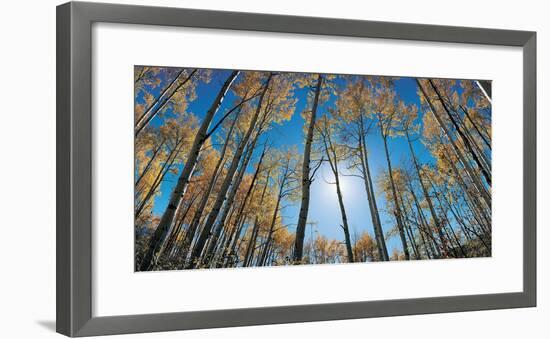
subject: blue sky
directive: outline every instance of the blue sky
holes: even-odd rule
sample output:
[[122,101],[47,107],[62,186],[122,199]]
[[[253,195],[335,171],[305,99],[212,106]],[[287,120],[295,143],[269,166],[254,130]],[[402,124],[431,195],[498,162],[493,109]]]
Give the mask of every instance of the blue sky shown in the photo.
[[[329,165],[325,164],[319,170],[311,188],[311,197],[308,221],[316,224],[306,229],[306,240],[319,233],[331,239],[338,239],[343,241],[344,237],[341,227],[341,217],[338,205],[335,185],[329,184],[325,181],[334,181]],[[352,240],[366,230],[373,236],[373,231],[368,203],[363,182],[357,177],[341,176],[343,197],[349,222]],[[301,153],[303,149],[304,135],[303,129],[304,121],[300,113],[307,108],[307,89],[295,90],[297,101],[295,112],[291,119],[269,131],[263,138],[268,138],[276,147],[287,146],[296,146]],[[207,110],[222,84],[231,71],[215,70],[211,82],[207,84],[201,83],[197,88],[197,99],[190,103],[188,109],[200,119]],[[387,173],[387,168],[382,139],[377,129],[373,128],[367,140],[369,151],[369,160],[374,181],[381,173]],[[401,165],[410,166],[410,153],[406,140],[402,137],[389,139],[390,158],[395,168]],[[395,89],[398,97],[407,103],[413,103],[421,107],[414,78],[401,78],[395,81]],[[177,179],[176,175],[168,175],[161,187],[161,194],[156,197],[153,213],[160,215],[165,209],[168,198]],[[288,225],[290,232],[294,231],[299,209],[299,201],[292,205],[287,202],[283,214],[283,224]],[[385,212],[386,201],[375,185],[376,196],[385,233],[394,225],[394,218]],[[421,163],[430,163],[434,160],[419,140],[414,145],[416,155]],[[390,254],[394,248],[401,250],[401,245],[398,235],[386,240]],[[233,95],[229,94],[223,102],[221,108],[222,112],[233,104]],[[324,115],[328,106],[335,102],[333,98],[319,107],[318,116]],[[248,171],[253,172],[253,165],[259,154],[255,154]],[[157,125],[162,123],[162,118],[156,118],[151,123]],[[218,112],[213,124],[222,115]],[[419,111],[419,120],[425,112]]]

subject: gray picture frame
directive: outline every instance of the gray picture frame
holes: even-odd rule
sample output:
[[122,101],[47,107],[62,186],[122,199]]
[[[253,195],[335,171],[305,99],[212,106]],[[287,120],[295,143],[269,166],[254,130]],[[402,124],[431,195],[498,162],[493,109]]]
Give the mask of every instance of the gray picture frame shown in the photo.
[[[68,336],[84,336],[285,323],[465,311],[536,306],[536,36],[534,32],[334,19],[200,10],[77,2],[70,2],[57,7],[57,232],[56,236],[57,284],[57,331]],[[156,314],[94,317],[92,311],[92,69],[92,26],[94,22],[205,28],[340,36],[510,46],[522,47],[523,53],[523,94],[523,119],[523,171],[523,292],[377,301],[363,301],[339,303]]]

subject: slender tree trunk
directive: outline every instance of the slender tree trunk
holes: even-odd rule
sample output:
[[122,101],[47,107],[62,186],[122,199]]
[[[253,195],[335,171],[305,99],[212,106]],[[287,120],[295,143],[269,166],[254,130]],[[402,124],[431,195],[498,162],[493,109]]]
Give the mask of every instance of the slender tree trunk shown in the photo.
[[[151,112],[159,102],[167,93],[170,88],[179,80],[180,80],[182,76],[185,69],[181,69],[171,82],[165,86],[157,98],[152,102],[150,106],[146,108],[143,114],[135,120],[135,129],[137,130],[138,126],[142,124],[145,119]],[[143,74],[143,72],[138,79],[138,81],[142,78]]]
[[313,136],[316,122],[316,117],[319,98],[323,80],[323,76],[319,73],[316,87],[312,110],[307,133],[304,151],[304,156],[302,168],[302,191],[301,204],[296,231],[296,237],[294,247],[293,260],[294,264],[300,264],[302,260],[306,225],[309,208],[310,192],[310,188],[312,180],[310,177],[310,171],[311,149],[313,140]]
[[469,113],[467,108],[462,105],[460,105],[461,110],[463,111],[468,120],[472,125],[485,144],[488,148],[490,151],[491,149],[491,143],[487,135],[483,133],[482,132],[479,127],[474,121],[471,117]]
[[[164,92],[143,116],[137,121],[136,126],[135,137],[137,137],[139,133],[143,130],[156,115],[163,110],[163,109],[172,98],[193,76],[197,71],[195,68],[171,93],[169,97],[157,108],[153,108],[158,104],[158,100],[159,100],[164,96]],[[178,75],[178,79],[181,74]],[[170,87],[173,85],[171,83]]]
[[399,233],[402,244],[405,257],[406,260],[410,260],[410,256],[406,239],[405,234],[404,226],[403,224],[401,210],[397,195],[397,191],[395,183],[393,176],[393,172],[387,144],[387,138],[384,133],[381,123],[379,123],[382,135],[384,145],[385,153],[388,169],[389,178],[394,202],[395,206],[394,215],[396,219]]
[[405,220],[404,222],[404,226],[413,250],[413,254],[414,254],[416,259],[419,260],[420,258],[420,253],[414,237],[414,233],[411,226],[409,221],[407,221],[408,217],[408,213],[404,202],[403,195],[401,191],[399,191],[399,197],[402,209],[403,215]]
[[[241,222],[235,231],[232,238],[230,239],[229,260],[229,264],[232,265],[237,265],[238,263],[239,258],[238,249],[237,245],[240,245],[239,241],[241,233],[243,233],[243,228],[246,232],[246,228],[245,226],[248,215],[247,215],[243,217]],[[236,261],[232,261],[232,260],[235,256],[237,259]]]
[[273,259],[269,260],[268,259],[273,253],[273,243],[274,242],[270,241],[269,242],[265,244],[265,251],[266,255],[261,257],[258,263],[258,266],[271,266],[266,264],[269,264],[267,263],[271,264],[271,263]]
[[[443,148],[444,152],[442,154],[444,159],[446,160],[454,174],[455,177],[462,189],[468,197],[467,201],[474,205],[473,206],[472,211],[479,215],[484,222],[480,224],[487,225],[490,229],[491,222],[490,218],[484,213],[485,209],[483,208],[484,204],[483,203],[485,200],[479,198],[476,192],[471,192],[470,187],[464,180],[455,164],[447,153],[446,147]],[[473,184],[474,189],[481,194],[481,196],[483,199],[483,195],[475,184]],[[490,209],[490,204],[485,206]]]
[[364,182],[367,195],[374,232],[377,245],[378,254],[381,261],[389,261],[389,257],[384,237],[384,235],[377,206],[376,198],[373,187],[372,180],[368,158],[368,154],[365,137],[364,128],[363,115],[361,115],[360,124],[359,148]]
[[200,154],[201,148],[206,140],[205,137],[208,131],[208,128],[215,114],[218,110],[229,88],[237,76],[240,71],[233,71],[226,80],[210,108],[206,113],[202,123],[196,135],[192,146],[176,185],[172,193],[167,207],[152,237],[146,254],[140,266],[140,271],[146,271],[150,269],[153,259],[161,245],[164,241],[171,224],[172,224],[176,209],[186,190],[191,176],[193,172]]
[[233,214],[237,207],[235,206],[231,214],[229,219],[234,220],[233,225],[230,230],[226,231],[223,241],[220,245],[222,250],[220,251],[220,255],[221,259],[218,263],[222,262],[222,267],[226,267],[226,264],[228,259],[230,247],[233,237],[239,226],[241,222],[245,222],[248,215],[246,210],[241,215],[237,215],[233,218]]
[[274,231],[274,229],[278,215],[279,210],[280,202],[282,198],[280,194],[279,194],[273,214],[270,226],[268,232],[264,247],[260,257],[260,263],[264,263],[268,253],[268,249],[271,243]]
[[432,201],[428,191],[425,185],[421,174],[421,170],[416,157],[410,138],[409,131],[405,131],[406,137],[409,147],[418,178],[423,193],[428,205],[436,229],[444,252],[443,254],[446,255],[448,254],[448,247],[445,239],[442,232],[441,228],[441,223],[438,217],[436,212]]
[[195,201],[200,194],[196,194],[191,197],[189,202],[185,208],[184,212],[181,213],[181,217],[177,219],[175,226],[170,233],[166,242],[164,246],[160,248],[158,256],[161,257],[165,252],[171,254],[174,245],[182,230],[183,224],[187,215]]
[[[230,260],[230,256],[234,237],[238,230],[240,229],[241,223],[245,222],[248,216],[246,212],[241,215],[234,218],[235,220],[231,229],[226,236],[222,245],[223,250],[221,253],[223,264],[224,267],[228,267]],[[256,216],[256,221],[258,220]]]
[[160,185],[164,178],[171,168],[179,152],[182,145],[183,139],[180,139],[172,149],[169,154],[166,160],[154,180],[152,184],[144,198],[139,204],[135,212],[134,218],[136,219],[140,216],[148,202],[153,196],[157,189]]
[[[255,249],[255,245],[259,232],[260,226],[259,219],[259,215],[256,215],[250,241],[249,242],[246,252],[244,264],[245,267],[250,265],[252,261]],[[259,201],[260,207],[263,203],[264,199],[269,183],[271,171],[269,171],[267,175],[266,181],[262,191],[260,202]]]
[[352,248],[348,222],[345,208],[343,200],[343,195],[341,190],[338,167],[338,161],[334,146],[330,137],[330,132],[325,126],[322,132],[324,145],[326,154],[332,171],[335,178],[336,189],[337,193],[338,201],[343,225],[342,226],[344,232],[346,247],[347,252],[348,262],[354,262],[353,250]]
[[154,160],[159,153],[159,152],[165,144],[165,140],[162,140],[162,141],[154,150],[152,154],[150,159],[148,161],[141,174],[140,174],[135,182],[134,186],[137,187],[142,179],[143,178],[150,168]]
[[483,145],[480,146],[478,141],[474,137],[471,132],[471,128],[468,128],[459,113],[458,110],[452,107],[453,112],[459,117],[454,119],[458,125],[469,142],[472,146],[473,150],[476,154],[480,161],[484,169],[491,175],[491,164],[485,153],[483,149]]
[[[256,144],[257,141],[262,132],[260,127],[253,139],[247,147],[245,152],[243,161],[239,166],[237,173],[228,195],[227,196],[225,203],[217,224],[209,239],[211,244],[213,240],[217,244],[220,232],[225,230],[225,224],[226,220],[231,220],[231,217],[227,218],[228,211],[231,209],[231,213],[238,211],[235,218],[238,221],[243,220],[243,213],[251,197],[248,193],[237,211],[237,208],[234,204],[234,199],[252,155],[255,150]],[[226,246],[228,245],[224,242],[218,247],[222,248],[221,259],[216,262],[216,267],[222,267],[225,254],[226,254]],[[202,262],[204,263],[206,259],[205,257],[214,255],[207,246],[207,250],[203,256]],[[254,189],[256,182],[256,178],[254,178],[250,187],[251,193],[253,195],[252,189]],[[233,235],[235,228],[233,228],[227,238],[230,240]]]
[[441,207],[443,214],[443,215],[450,230],[451,235],[452,235],[455,242],[459,248],[460,251],[464,257],[468,257],[468,256],[464,250],[456,234],[453,229],[449,219],[448,219],[446,211],[443,211],[443,203],[439,195],[444,195],[443,194],[443,192],[439,192],[439,194],[437,192],[435,187],[432,182],[432,188],[436,193],[435,195],[440,207]]
[[[249,217],[249,213],[245,211],[240,217],[236,218],[234,223],[223,244],[221,244],[222,249],[221,252],[221,259],[218,263],[220,266],[217,267],[230,267],[234,264],[233,258],[235,249],[243,227]],[[252,227],[259,227],[257,216]]]
[[[428,259],[432,259],[432,254],[430,253],[429,240],[427,243],[424,233],[425,233],[423,229],[422,222],[419,216],[417,216],[414,212],[410,212],[413,214],[414,221],[419,231],[419,233],[423,249],[425,254]],[[411,211],[414,211],[415,206],[412,206],[411,202],[409,200],[409,207]]]
[[[237,210],[236,220],[239,220],[247,204],[248,198],[244,199],[238,211],[234,203],[234,200],[243,178],[250,159],[255,148],[255,141],[252,144],[248,146],[243,159],[234,175],[233,182],[229,190],[229,193],[226,193],[225,203],[219,213],[220,216],[217,221],[213,226],[207,241],[208,246],[205,246],[206,249],[202,255],[200,260],[201,266],[208,267],[215,253],[213,252],[218,244],[220,234],[225,230],[225,226],[226,220],[230,220],[233,213]],[[253,189],[255,182],[253,182],[249,189]],[[219,266],[219,262],[214,266]]]
[[422,209],[414,191],[412,184],[409,181],[409,190],[413,199],[415,205],[420,219],[420,223],[423,225],[424,233],[427,235],[432,253],[438,258],[440,258],[441,254],[439,246],[433,234],[432,230],[427,222]]
[[459,159],[462,164],[474,183],[474,184],[482,194],[483,197],[489,206],[491,205],[491,198],[480,179],[477,175],[473,170],[468,162],[464,157],[461,151],[456,144],[451,136],[450,132],[445,124],[441,119],[438,114],[430,99],[419,80],[416,79],[417,84],[421,91],[428,104],[433,115],[437,121],[439,125],[448,139]]
[[235,154],[227,174],[221,187],[214,205],[207,218],[202,231],[191,253],[188,268],[192,268],[198,263],[197,260],[203,251],[206,241],[210,235],[211,230],[223,204],[234,174],[238,166],[246,144],[255,128],[261,109],[264,97],[269,85],[272,75],[271,73],[270,73],[258,102],[257,108],[253,116],[247,131],[235,153]]
[[[235,266],[239,266],[237,265],[241,262],[240,257],[241,249],[243,245],[244,241],[244,235],[239,241],[235,251],[236,256],[237,260],[235,264]],[[245,234],[247,229],[249,225],[247,225],[249,224],[245,225],[244,231],[243,233]]]
[[[458,211],[455,211],[453,206],[446,200],[445,200],[455,219],[460,224],[465,235],[467,235],[469,231],[471,233],[477,238],[481,241],[482,245],[486,248],[489,253],[491,252],[491,248],[490,247],[485,240],[484,237],[473,228],[468,227],[461,216],[460,216]],[[474,239],[470,238],[469,237],[469,241],[472,241]]]
[[221,174],[221,170],[225,162],[225,155],[233,134],[233,131],[240,115],[240,109],[236,114],[226,135],[224,145],[220,153],[220,157],[216,164],[209,182],[191,222],[183,240],[182,247],[184,257],[187,257],[190,245],[195,235],[203,213],[205,209],[212,191],[217,180]]
[[447,233],[449,233],[452,235],[452,239],[456,242],[455,243],[458,247],[463,257],[467,258],[468,256],[463,247],[450,222],[446,213],[446,211],[442,211],[443,214],[446,221],[446,225],[448,229]]
[[343,225],[342,227],[344,231],[345,240],[348,260],[348,262],[354,262],[353,250],[352,248],[350,235],[348,222],[346,213],[343,201],[343,195],[340,186],[339,179],[337,179],[336,182],[337,189],[337,193],[341,214]]
[[259,230],[258,223],[254,223],[253,229],[252,229],[249,241],[246,248],[245,255],[243,262],[243,267],[248,267],[253,258],[255,250],[255,245],[259,232]]
[[477,207],[481,207],[482,206],[490,209],[491,205],[491,198],[488,191],[486,190],[484,186],[479,186],[476,182],[480,182],[478,178],[472,177],[468,171],[459,171],[457,165],[460,161],[456,162],[451,156],[450,152],[453,152],[456,158],[460,160],[459,156],[454,148],[450,149],[450,150],[444,147],[444,156],[455,174],[459,181],[461,181],[466,193],[467,191],[470,197]]
[[415,259],[420,260],[421,258],[419,250],[419,248],[414,237],[414,233],[411,226],[408,222],[405,222],[405,227],[407,235],[409,239],[409,241],[412,245],[413,252]]
[[474,150],[469,140],[465,135],[458,124],[455,120],[437,87],[435,85],[431,79],[427,79],[435,92],[441,104],[455,129],[458,133],[462,140],[478,167],[481,171],[487,183],[491,186],[491,174],[487,170],[479,158],[477,154]]
[[[138,76],[136,77],[135,78],[134,83],[136,84],[140,82],[143,78],[148,70],[148,67],[143,67],[135,66],[140,68],[140,72]],[[134,75],[135,73],[135,68],[134,70]]]
[[470,213],[479,226],[482,231],[486,234],[490,234],[491,232],[490,222],[485,219],[485,217],[474,204],[470,199],[466,199],[465,201]]
[[[212,258],[214,250],[221,232],[223,230],[227,216],[229,212],[229,207],[232,206],[237,192],[255,147],[255,143],[254,141],[244,160],[233,185],[226,201],[226,205],[219,222],[215,230],[210,239],[210,243],[202,260],[203,264],[209,264],[209,262]],[[266,151],[267,144],[265,144],[252,179],[244,198],[240,209],[237,215],[240,215],[243,211],[250,196],[255,186],[258,175],[261,171],[261,167]]]

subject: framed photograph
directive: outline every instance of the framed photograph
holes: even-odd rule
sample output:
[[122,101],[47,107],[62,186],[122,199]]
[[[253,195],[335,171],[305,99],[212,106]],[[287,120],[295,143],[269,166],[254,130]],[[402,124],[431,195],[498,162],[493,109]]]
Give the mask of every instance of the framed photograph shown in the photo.
[[72,2],[57,7],[57,332],[70,336],[85,336],[508,308],[536,306],[536,32],[532,32],[137,6]]

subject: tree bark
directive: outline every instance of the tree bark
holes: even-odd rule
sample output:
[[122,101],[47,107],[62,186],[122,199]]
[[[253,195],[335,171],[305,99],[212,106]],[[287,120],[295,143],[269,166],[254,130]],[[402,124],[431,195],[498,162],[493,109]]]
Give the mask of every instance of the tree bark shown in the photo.
[[428,80],[428,81],[435,92],[441,104],[455,129],[458,133],[462,140],[464,144],[472,156],[472,157],[485,178],[486,182],[491,186],[491,174],[487,170],[480,159],[475,151],[472,146],[469,139],[467,138],[451,113],[441,94],[431,79]]
[[[246,221],[249,215],[244,215],[241,221],[235,229],[229,241],[228,246],[228,259],[225,265],[229,267],[238,263],[238,255],[237,244],[240,245],[239,241],[240,235],[245,227]],[[237,256],[237,261],[233,261],[234,256]]]
[[191,243],[194,237],[204,211],[208,202],[211,193],[217,180],[221,174],[221,170],[226,161],[225,156],[227,149],[232,137],[234,129],[240,115],[240,109],[236,114],[226,135],[224,145],[220,153],[220,157],[216,164],[206,189],[200,201],[197,209],[193,216],[193,218],[185,235],[181,247],[183,252],[183,256],[186,258],[188,254]]
[[488,173],[491,174],[491,164],[485,153],[483,149],[483,145],[480,146],[478,141],[474,137],[471,132],[471,128],[467,127],[462,117],[456,108],[452,107],[453,112],[459,117],[454,119],[462,130],[465,136],[469,141],[478,158],[480,159],[482,164]]
[[311,150],[316,120],[317,109],[323,78],[320,73],[318,76],[314,99],[306,139],[304,151],[304,156],[302,168],[302,191],[301,204],[296,231],[296,237],[294,247],[293,260],[294,264],[300,264],[302,260],[306,225],[309,208],[310,192],[310,188],[312,180],[310,177],[310,166]]
[[284,168],[284,169],[280,177],[279,190],[275,207],[272,217],[270,225],[263,250],[260,257],[260,263],[264,263],[267,256],[269,245],[271,241],[274,231],[274,229],[278,215],[280,203],[285,193],[284,192],[287,180],[290,167],[290,161],[288,158]]
[[466,171],[471,178],[475,185],[478,189],[489,206],[491,205],[491,198],[480,179],[477,175],[473,170],[454,141],[447,127],[438,115],[436,110],[427,94],[425,90],[418,79],[416,79],[417,84],[421,91],[428,104],[433,115],[449,141],[458,157],[460,161],[463,165]]
[[[475,207],[471,210],[479,215],[480,219],[484,221],[483,224],[490,228],[491,222],[490,217],[486,215],[484,206],[483,202],[488,203],[483,199],[483,195],[478,186],[474,184],[472,185],[476,192],[471,192],[470,186],[465,181],[455,164],[452,160],[448,154],[448,151],[446,147],[444,147],[443,157],[447,162],[451,168],[454,175],[459,184],[468,197],[467,202],[471,203]],[[485,206],[490,210],[490,203]],[[479,192],[481,196],[480,199],[476,193]]]
[[[159,95],[150,106],[146,108],[145,112],[138,118],[136,120],[134,126],[135,124],[135,128],[137,131],[138,126],[141,125],[145,118],[166,94],[171,87],[181,78],[185,69],[181,69],[173,80],[168,84],[166,86],[161,92]],[[136,84],[143,77],[144,71],[136,81]]]
[[226,80],[210,108],[206,113],[200,128],[196,135],[192,146],[176,185],[171,195],[167,208],[163,214],[150,242],[147,252],[140,266],[140,271],[145,271],[150,270],[153,259],[161,245],[165,240],[168,231],[173,220],[176,209],[186,190],[191,176],[193,172],[200,154],[201,148],[206,140],[205,137],[209,126],[215,114],[218,110],[229,88],[239,73],[239,71],[233,71]]
[[191,208],[200,194],[198,193],[193,195],[185,208],[184,212],[180,213],[182,217],[177,218],[175,225],[169,235],[165,244],[159,251],[158,257],[162,257],[165,252],[170,256],[175,244],[181,233],[183,224]]
[[178,154],[183,141],[183,137],[182,139],[178,140],[176,144],[172,149],[169,154],[166,160],[154,180],[143,200],[139,203],[138,207],[135,212],[134,218],[136,219],[140,216],[148,202],[154,194],[158,187],[159,187],[165,176],[171,168]]
[[393,172],[387,143],[387,137],[383,131],[383,128],[379,120],[379,124],[382,136],[385,152],[386,159],[387,163],[391,189],[394,202],[395,206],[394,215],[396,219],[399,233],[402,244],[405,257],[406,260],[410,260],[410,256],[406,239],[400,206],[397,195],[397,191],[393,176]]
[[491,150],[491,143],[487,135],[484,134],[471,117],[469,113],[467,108],[462,105],[460,105],[461,110],[463,111],[468,120],[472,125],[476,131],[479,136],[480,136],[487,147]]
[[[251,146],[250,150],[242,164],[241,168],[238,172],[236,179],[233,184],[230,192],[226,201],[226,205],[217,226],[210,239],[210,243],[203,257],[202,262],[203,264],[208,265],[213,256],[216,245],[222,230],[223,230],[227,216],[229,213],[230,206],[232,206],[237,192],[255,147],[255,141]],[[258,176],[261,170],[261,166],[266,152],[266,143],[262,152],[252,179],[244,198],[240,209],[236,216],[238,216],[242,213],[253,190]]]
[[243,262],[243,267],[248,267],[250,264],[253,258],[255,250],[255,245],[259,232],[259,223],[255,222],[253,228],[251,232],[250,238],[245,252],[245,256]]
[[148,171],[150,168],[154,160],[165,143],[165,140],[162,140],[162,141],[153,152],[150,159],[149,160],[144,168],[142,172],[138,177],[138,178],[135,182],[134,186],[137,187],[142,179]]
[[232,181],[233,176],[240,162],[241,157],[244,151],[245,146],[248,142],[252,133],[255,128],[261,109],[264,97],[269,85],[273,73],[270,73],[259,100],[258,104],[247,131],[240,143],[236,151],[227,174],[221,187],[214,205],[207,218],[202,231],[191,253],[189,261],[188,268],[191,268],[198,264],[197,260],[203,251],[206,241],[210,235],[214,223],[217,218],[226,196],[227,192]]
[[426,220],[422,209],[414,191],[413,187],[411,182],[409,180],[409,189],[419,216],[420,222],[423,226],[423,230],[424,234],[428,237],[428,242],[430,245],[430,249],[437,258],[441,258],[441,252],[436,240],[430,227]]
[[[416,207],[412,204],[410,200],[407,201],[409,209],[411,212],[411,222],[416,225],[421,241],[422,247],[427,258],[430,259],[432,258],[432,254],[430,252],[431,248],[428,246],[432,246],[431,242],[427,242],[426,240],[424,227],[420,218],[414,211]],[[420,256],[420,247],[418,247],[419,254]],[[411,232],[412,230],[412,225],[411,227]]]
[[[250,241],[247,247],[245,258],[243,265],[245,267],[250,265],[252,261],[254,254],[255,249],[255,245],[259,232],[260,226],[259,219],[259,215],[256,215]],[[263,188],[259,204],[262,205],[264,200],[265,195],[268,187],[271,173],[270,170],[267,175],[265,184]]]
[[342,226],[344,233],[348,262],[354,262],[354,258],[350,235],[349,228],[346,211],[344,205],[339,176],[337,155],[334,146],[330,137],[330,132],[326,125],[326,118],[325,120],[325,124],[322,131],[322,136],[324,144],[325,152],[335,179],[336,189],[341,216],[343,225]]
[[409,147],[418,178],[423,193],[428,205],[436,229],[438,233],[444,254],[444,255],[448,255],[448,247],[446,243],[446,240],[443,235],[442,230],[441,224],[436,212],[432,201],[428,191],[423,181],[420,168],[411,142],[409,132],[405,131],[406,137]]
[[[160,99],[164,96],[167,89],[162,93],[153,105],[149,108],[145,114],[140,117],[136,123],[135,137],[139,136],[138,135],[149,123],[166,105],[171,99],[179,90],[182,87],[190,80],[197,71],[195,68],[174,90],[166,100],[155,109],[153,109],[158,103]],[[174,81],[169,87],[171,87],[175,82],[182,74],[181,72]]]
[[405,230],[411,244],[412,245],[413,253],[414,254],[416,259],[420,260],[420,253],[414,237],[414,233],[411,226],[409,221],[408,220],[408,215],[402,192],[400,190],[399,193],[399,197],[402,209],[403,216],[405,220],[404,223]]
[[363,115],[361,113],[360,118],[360,125],[359,146],[362,170],[364,174],[364,182],[370,209],[374,232],[377,245],[378,254],[381,261],[389,261],[389,257],[382,227],[373,186],[368,157],[364,127]]

